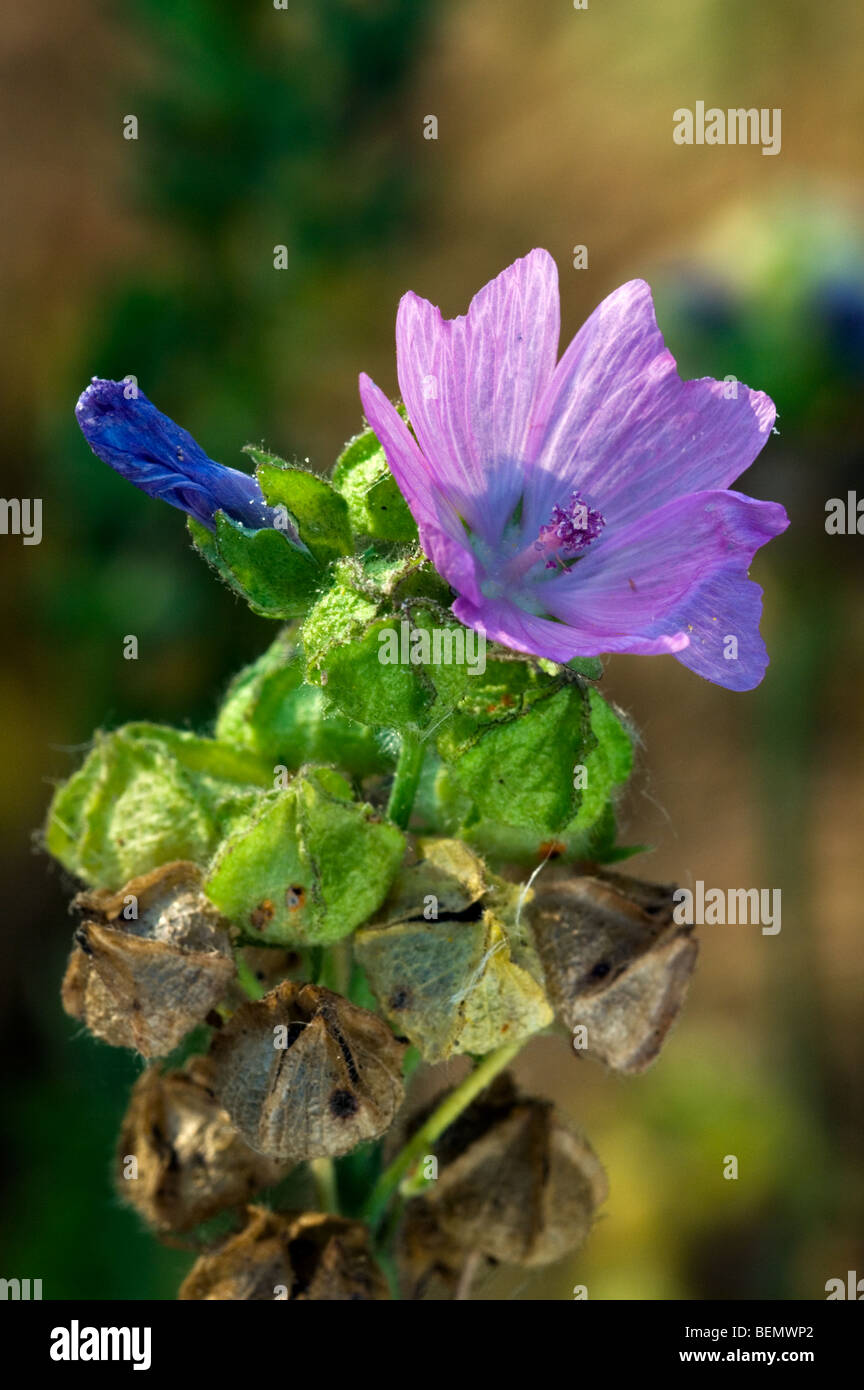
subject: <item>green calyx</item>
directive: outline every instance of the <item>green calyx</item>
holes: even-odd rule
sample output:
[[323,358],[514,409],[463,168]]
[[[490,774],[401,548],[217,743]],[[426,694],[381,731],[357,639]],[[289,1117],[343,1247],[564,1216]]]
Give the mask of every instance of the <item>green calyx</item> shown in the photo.
[[335,466],[332,482],[306,469],[287,463],[276,455],[253,444],[244,448],[256,465],[256,477],[266,503],[274,509],[275,525],[258,530],[248,529],[219,512],[214,533],[190,518],[188,526],[194,545],[228,585],[259,615],[283,621],[303,617],[317,598],[331,587],[335,562],[371,545],[387,553],[417,545],[417,527],[388,467],[384,453],[371,430],[366,430],[349,443]]
[[380,906],[402,859],[405,842],[400,829],[374,813],[369,805],[356,800],[346,779],[330,768],[306,768],[283,789],[268,794],[238,822],[219,848],[203,886],[208,897],[243,934],[272,943],[295,945],[328,945],[347,936]]
[[372,430],[367,428],[348,443],[335,465],[332,481],[346,501],[351,525],[355,534],[373,541],[402,545],[417,544],[417,526],[388,466],[384,452]]
[[417,813],[422,823],[461,837],[481,853],[501,863],[535,863],[547,854],[571,860],[612,862],[637,852],[639,847],[624,849],[616,845],[615,803],[621,786],[630,775],[633,754],[631,737],[623,721],[596,690],[565,686],[537,701],[509,721],[488,726],[473,743],[454,748],[446,738],[438,741],[450,758],[428,760],[418,798]]
[[469,678],[464,665],[451,667],[454,675],[441,676],[442,667],[434,663],[433,629],[449,634],[448,643],[465,644],[465,631],[442,604],[450,592],[418,552],[388,560],[373,553],[338,565],[334,585],[313,605],[300,634],[307,661],[306,679],[326,692],[329,701],[343,713],[370,725],[410,733],[421,732],[450,714],[453,680],[463,689]]
[[118,888],[130,879],[176,859],[205,865],[221,839],[272,783],[271,770],[254,754],[215,740],[147,723],[126,725],[110,734],[96,734],[93,747],[81,768],[55,792],[49,811],[45,835],[47,848],[64,866],[94,887]]
[[245,449],[256,462],[256,476],[266,503],[275,510],[275,526],[252,531],[218,512],[215,534],[191,519],[188,524],[194,544],[230,587],[243,596],[253,611],[262,616],[285,620],[302,616],[320,591],[328,586],[331,563],[350,553],[353,547],[347,500],[325,479],[304,469],[289,465],[271,453],[250,445]]
[[325,691],[305,681],[306,664],[303,650],[290,630],[284,630],[256,661],[239,673],[231,683],[216,720],[215,733],[217,739],[248,750],[275,767],[281,765],[293,772],[306,763],[335,763],[358,779],[391,771],[394,758],[376,732],[331,708]]

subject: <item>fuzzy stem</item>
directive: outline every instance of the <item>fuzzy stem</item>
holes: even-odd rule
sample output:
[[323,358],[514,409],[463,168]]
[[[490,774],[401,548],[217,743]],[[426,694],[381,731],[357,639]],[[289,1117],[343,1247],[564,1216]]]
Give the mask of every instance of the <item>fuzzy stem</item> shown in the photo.
[[315,1187],[318,1210],[327,1213],[338,1214],[339,1208],[335,1168],[333,1159],[328,1157],[321,1157],[309,1160],[308,1165]]
[[421,740],[409,734],[403,734],[399,756],[388,803],[387,812],[389,819],[402,829],[406,829],[409,823],[425,755],[425,746]]
[[237,972],[238,982],[245,993],[250,1000],[256,1001],[262,998],[266,991],[239,952],[235,956],[235,964]]
[[380,1221],[391,1197],[408,1171],[428,1153],[436,1141],[498,1073],[506,1068],[522,1047],[521,1042],[507,1045],[485,1056],[459,1086],[445,1096],[441,1103],[413,1136],[379,1178],[365,1206],[364,1218],[374,1229]]
[[323,953],[322,965],[318,974],[317,983],[343,996],[348,997],[351,977],[352,963],[351,947],[347,940],[337,942]]

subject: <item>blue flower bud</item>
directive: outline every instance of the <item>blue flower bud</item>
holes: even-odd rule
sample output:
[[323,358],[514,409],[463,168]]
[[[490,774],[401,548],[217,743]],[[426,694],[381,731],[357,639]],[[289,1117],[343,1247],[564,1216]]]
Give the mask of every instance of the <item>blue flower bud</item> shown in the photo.
[[248,528],[260,529],[274,525],[274,512],[266,503],[256,478],[211,460],[189,433],[159,411],[131,379],[118,382],[95,378],[75,406],[77,422],[94,453],[137,487],[187,513],[211,531],[215,529],[214,514],[219,511]]

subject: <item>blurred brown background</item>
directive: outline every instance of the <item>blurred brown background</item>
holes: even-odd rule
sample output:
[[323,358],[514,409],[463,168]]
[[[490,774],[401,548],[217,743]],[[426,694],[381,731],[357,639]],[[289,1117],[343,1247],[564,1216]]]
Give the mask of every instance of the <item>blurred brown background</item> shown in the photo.
[[[689,885],[782,888],[782,933],[763,937],[757,927],[708,927],[686,1013],[652,1072],[623,1082],[571,1057],[561,1041],[533,1043],[519,1072],[582,1124],[609,1170],[612,1195],[588,1247],[569,1263],[528,1277],[499,1272],[480,1297],[567,1298],[577,1282],[594,1298],[823,1298],[826,1279],[864,1270],[862,1141],[861,754],[864,623],[860,583],[863,536],[826,536],[825,501],[863,484],[864,250],[861,195],[863,10],[851,0],[816,7],[804,0],[592,0],[584,12],[563,1],[293,0],[289,10],[217,0],[49,1],[7,12],[0,28],[0,169],[8,210],[0,228],[3,496],[43,497],[42,545],[0,536],[0,592],[5,627],[0,695],[4,910],[0,1005],[5,1079],[1,1275],[43,1278],[45,1297],[171,1297],[189,1256],[155,1246],[111,1195],[109,1156],[135,1062],[78,1036],[59,1010],[58,987],[68,943],[67,882],[33,844],[54,780],[69,774],[95,727],[146,717],[204,728],[230,672],[265,646],[272,631],[212,582],[189,547],[180,518],[131,489],[93,459],[71,414],[88,377],[136,374],[144,390],[226,464],[252,439],[325,470],[360,422],[355,376],[363,368],[394,393],[393,321],[399,294],[411,287],[455,315],[486,280],[534,245],[547,246],[560,265],[564,341],[606,292],[637,274],[654,285],[661,325],[685,375],[737,376],[777,400],[780,429],[741,486],[786,504],[793,527],[756,560],[772,664],[759,691],[738,696],[702,682],[669,658],[610,660],[604,686],[639,728],[639,768],[622,815],[623,838],[657,846],[632,871]],[[673,144],[672,112],[701,100],[709,106],[782,108],[782,152]],[[140,660],[122,660],[124,634],[139,635]],[[722,1180],[724,1155],[739,1156],[739,1181]],[[273,270],[273,245],[289,247],[289,269]],[[125,115],[139,116],[138,141],[122,138]],[[426,115],[438,116],[438,141],[422,138]],[[588,247],[588,269],[572,268],[574,246]]]

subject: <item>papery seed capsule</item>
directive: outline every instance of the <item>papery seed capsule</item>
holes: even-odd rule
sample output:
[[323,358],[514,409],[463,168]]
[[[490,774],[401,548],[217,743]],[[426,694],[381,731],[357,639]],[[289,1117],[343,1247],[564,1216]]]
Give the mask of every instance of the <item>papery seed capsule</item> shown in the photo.
[[422,1198],[415,1198],[407,1205],[398,1238],[397,1259],[401,1287],[404,1297],[411,1300],[443,1301],[453,1299],[459,1286],[460,1277],[469,1253],[444,1232],[437,1219],[433,1207]]
[[116,1187],[122,1199],[130,1203],[148,1223],[160,1230],[185,1231],[228,1207],[245,1204],[259,1189],[275,1184],[284,1174],[284,1165],[252,1151],[232,1126],[228,1116],[216,1101],[211,1090],[212,1062],[206,1057],[194,1057],[184,1069],[162,1072],[157,1065],[147,1069],[134,1085],[118,1141],[116,1161]]
[[521,919],[520,900],[531,895],[487,872],[482,861],[459,841],[426,839],[416,842],[417,860],[399,873],[381,912],[381,921],[357,932],[354,949],[381,1007],[394,1026],[417,1046],[426,1061],[436,1062],[458,1053],[484,1054],[507,1042],[516,1042],[547,1026],[555,1017],[542,987],[542,974],[530,930]]
[[82,1021],[94,1035],[113,1045],[134,1048],[146,1057],[164,1056],[222,1000],[235,973],[227,923],[200,891],[200,870],[193,864],[178,860],[132,880],[116,892],[101,890],[80,893],[72,903],[83,915],[61,990],[65,1012]]
[[452,1263],[440,1236],[467,1252],[478,1252],[490,1259],[528,1267],[546,1264],[581,1246],[590,1231],[597,1208],[608,1195],[605,1172],[587,1141],[565,1125],[550,1102],[518,1096],[508,1076],[484,1093],[438,1141],[435,1152],[440,1164],[438,1178],[408,1207],[406,1236],[416,1278],[423,1226],[432,1221],[440,1234],[428,1244],[435,1265]]
[[690,926],[679,926],[673,922],[673,886],[647,883],[619,874],[604,872],[589,876],[562,880],[538,887],[530,911],[549,996],[566,1028],[574,1034],[574,1045],[618,1071],[642,1072],[657,1056],[665,1036],[681,1008],[699,950]]
[[258,1207],[249,1207],[246,1229],[227,1240],[217,1252],[199,1257],[179,1291],[179,1300],[286,1301],[384,1301],[389,1297],[385,1279],[369,1253],[367,1228],[359,1223],[315,1212],[290,1217]]
[[403,1096],[402,1061],[404,1047],[376,1015],[323,988],[285,981],[259,1000],[243,1004],[213,1041],[214,1091],[240,1133],[257,1152],[293,1162],[346,1153],[362,1141],[376,1137],[389,1128]]

